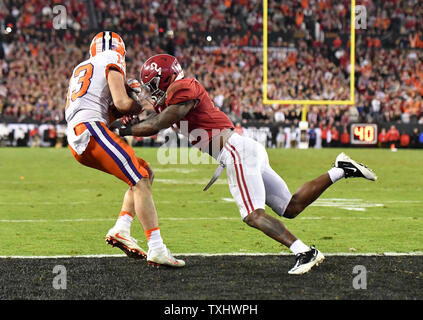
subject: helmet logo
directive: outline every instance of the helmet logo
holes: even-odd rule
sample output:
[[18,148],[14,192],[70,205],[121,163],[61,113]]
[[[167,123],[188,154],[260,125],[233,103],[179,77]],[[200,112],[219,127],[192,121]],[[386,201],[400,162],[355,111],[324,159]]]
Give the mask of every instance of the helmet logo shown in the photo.
[[108,41],[111,39],[110,32],[106,32],[105,36],[104,37],[105,40]]
[[157,72],[160,77],[161,75],[161,67],[158,67],[157,63],[153,62],[152,64],[151,62],[151,67]]

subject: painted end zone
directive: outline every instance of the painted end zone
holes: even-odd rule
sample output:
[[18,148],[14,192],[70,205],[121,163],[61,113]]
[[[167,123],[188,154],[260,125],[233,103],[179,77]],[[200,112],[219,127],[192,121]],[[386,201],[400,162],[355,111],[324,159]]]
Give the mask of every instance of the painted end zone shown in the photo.
[[[162,300],[278,300],[337,299],[360,300],[389,299],[423,299],[421,266],[423,261],[423,256],[328,256],[323,263],[303,276],[294,276],[287,273],[295,261],[294,256],[268,255],[253,256],[249,255],[238,256],[230,255],[199,256],[181,256],[187,263],[187,267],[175,269],[170,268],[150,269],[146,263],[124,257],[104,257],[99,259],[85,258],[72,259],[68,258],[48,259],[0,259],[1,288],[0,299],[48,299],[111,300]],[[63,270],[59,274],[53,270]],[[360,274],[355,271],[359,268]]]

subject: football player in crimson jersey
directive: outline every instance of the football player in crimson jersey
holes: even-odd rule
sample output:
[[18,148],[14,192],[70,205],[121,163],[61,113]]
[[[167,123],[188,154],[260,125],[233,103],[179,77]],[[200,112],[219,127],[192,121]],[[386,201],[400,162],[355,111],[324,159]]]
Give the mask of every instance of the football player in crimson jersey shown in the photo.
[[[136,92],[141,86],[137,80],[126,81],[125,45],[121,37],[113,32],[105,31],[97,34],[93,39],[90,46],[90,58],[76,66],[72,74],[70,81],[65,112],[68,129],[67,135],[70,149],[75,159],[81,164],[113,175],[130,186],[124,197],[120,215],[114,227],[110,229],[106,236],[106,242],[123,250],[128,256],[136,258],[146,258],[149,264],[181,267],[185,265],[184,261],[173,257],[161,238],[157,214],[151,191],[151,185],[153,177],[152,171],[147,162],[140,158],[136,157],[134,150],[117,135],[108,129],[109,124],[112,120],[110,110],[118,111],[124,114],[139,113],[142,109],[142,103],[132,91]],[[138,218],[144,229],[148,242],[149,249],[146,254],[138,245],[136,240],[130,236],[130,225],[135,214]]]
[[140,80],[151,96],[156,114],[138,123],[125,122],[119,128],[119,135],[150,136],[156,134],[161,130],[175,125],[181,127],[184,123],[188,128],[188,138],[192,144],[213,157],[221,164],[211,182],[215,181],[225,166],[227,170],[228,182],[232,196],[237,204],[243,221],[250,226],[260,230],[270,237],[288,247],[296,256],[296,262],[289,274],[304,274],[325,258],[320,251],[306,245],[292,234],[280,220],[268,215],[265,211],[266,204],[277,214],[286,218],[294,218],[321,195],[328,187],[341,178],[358,177],[375,180],[376,176],[370,169],[354,161],[342,153],[336,158],[335,166],[326,173],[302,186],[292,195],[283,179],[271,168],[266,150],[260,143],[234,132],[234,126],[230,119],[214,105],[203,86],[195,79],[186,78],[176,58],[170,55],[160,54],[148,59],[141,68]]

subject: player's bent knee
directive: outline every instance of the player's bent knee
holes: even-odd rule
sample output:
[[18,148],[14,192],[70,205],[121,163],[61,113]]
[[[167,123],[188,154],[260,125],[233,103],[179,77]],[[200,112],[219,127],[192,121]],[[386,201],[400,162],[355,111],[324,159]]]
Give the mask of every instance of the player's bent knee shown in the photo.
[[291,211],[289,211],[288,209],[284,212],[283,217],[289,219],[294,219],[298,214],[298,213]]
[[147,178],[141,178],[133,187],[132,185],[132,190],[136,192],[138,191],[141,192],[151,192],[151,183],[149,179]]
[[262,219],[263,214],[265,214],[265,213],[264,209],[257,209],[247,215],[243,220],[245,223],[252,227],[257,227],[259,224],[259,220]]
[[303,206],[292,201],[288,204],[288,205],[283,214],[283,217],[290,219],[291,219],[295,218],[298,214],[302,212],[304,208]]
[[269,206],[274,212],[280,216],[283,216],[285,211],[285,207],[281,205],[269,205]]

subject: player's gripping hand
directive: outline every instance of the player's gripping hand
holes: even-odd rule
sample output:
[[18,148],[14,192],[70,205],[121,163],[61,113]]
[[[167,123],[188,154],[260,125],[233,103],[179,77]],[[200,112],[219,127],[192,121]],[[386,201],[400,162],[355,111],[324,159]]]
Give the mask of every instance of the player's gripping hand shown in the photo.
[[139,95],[142,93],[141,86],[140,82],[138,80],[134,79],[128,79],[127,82],[127,90],[128,96],[134,100],[140,105],[142,106],[142,103]]
[[125,126],[129,126],[140,122],[138,115],[124,115],[120,120],[123,125]]
[[131,78],[127,80],[127,84],[133,91],[137,93],[141,93],[141,85],[139,81],[135,79],[131,79]]
[[146,87],[141,84],[138,80],[134,79],[128,79],[126,85],[128,96],[129,96],[133,99],[139,104],[140,104],[142,108],[141,112],[148,109],[152,109],[152,107],[154,104]]
[[109,127],[109,129],[117,134],[122,137],[127,136],[131,136],[132,134],[132,129],[131,124],[124,125],[122,122],[122,118],[111,123],[111,124]]

